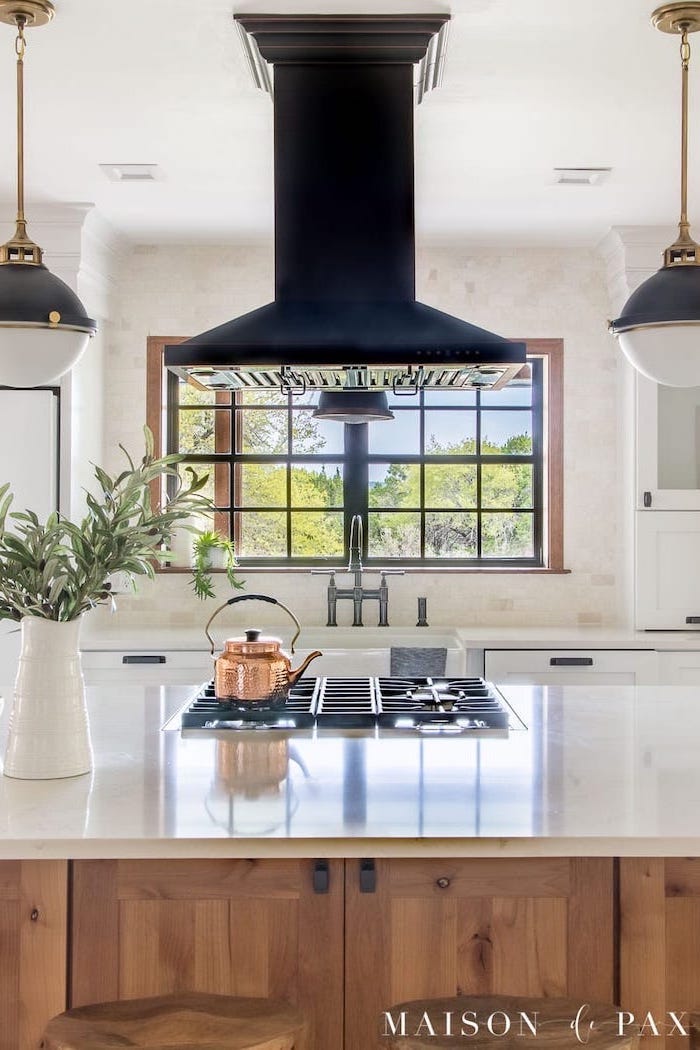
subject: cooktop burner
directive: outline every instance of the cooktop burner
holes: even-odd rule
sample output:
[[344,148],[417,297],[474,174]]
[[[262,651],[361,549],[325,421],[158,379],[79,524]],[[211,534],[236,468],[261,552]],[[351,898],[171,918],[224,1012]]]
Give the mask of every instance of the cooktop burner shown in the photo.
[[213,683],[206,684],[181,712],[180,726],[184,729],[281,729],[329,728],[361,729],[377,727],[401,730],[419,729],[425,732],[506,732],[511,728],[522,728],[522,723],[494,686],[480,678],[382,677],[350,678],[302,678],[292,689],[284,706],[274,710],[252,710],[243,712],[215,696]]

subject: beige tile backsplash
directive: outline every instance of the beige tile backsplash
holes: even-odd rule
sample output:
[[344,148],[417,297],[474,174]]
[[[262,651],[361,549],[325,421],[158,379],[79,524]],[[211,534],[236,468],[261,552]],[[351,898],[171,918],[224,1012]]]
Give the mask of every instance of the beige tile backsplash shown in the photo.
[[[419,299],[507,336],[564,338],[565,348],[565,559],[570,575],[416,573],[390,579],[390,622],[398,627],[416,624],[416,596],[427,596],[430,625],[618,625],[622,622],[620,508],[625,483],[619,464],[617,350],[605,326],[609,310],[603,263],[593,250],[532,248],[478,249],[441,245],[421,247],[418,255],[417,282]],[[136,246],[125,259],[117,284],[117,315],[109,329],[104,416],[108,467],[118,466],[118,442],[139,450],[145,414],[145,347],[147,335],[174,336],[195,334],[272,299],[272,252],[269,246],[241,245],[233,247]],[[168,575],[140,584],[137,596],[123,596],[110,626],[193,625],[203,623],[215,605],[193,598],[187,576]],[[325,623],[324,579],[299,574],[259,573],[247,575],[247,590],[268,592],[291,605],[305,624]],[[339,623],[350,623],[350,609],[339,604]],[[263,617],[251,604],[241,619]],[[365,621],[372,624],[376,609],[369,603]],[[218,590],[223,599],[227,591],[220,577]],[[266,607],[265,624],[276,622]]]

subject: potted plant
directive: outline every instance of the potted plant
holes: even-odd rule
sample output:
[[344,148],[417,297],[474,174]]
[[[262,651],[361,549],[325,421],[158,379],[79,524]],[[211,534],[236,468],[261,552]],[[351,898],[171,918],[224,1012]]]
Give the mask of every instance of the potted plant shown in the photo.
[[229,583],[234,589],[241,589],[245,584],[235,575],[237,566],[234,546],[231,540],[212,530],[205,530],[198,533],[193,542],[192,586],[197,597],[202,600],[215,596],[211,572],[215,569],[224,569]]
[[[99,604],[113,601],[110,577],[119,572],[133,583],[136,576],[153,577],[156,564],[169,556],[168,546],[174,529],[183,525],[192,514],[212,509],[210,501],[201,493],[208,478],[187,467],[184,482],[175,466],[183,457],[177,454],[155,459],[151,432],[145,427],[146,453],[136,464],[122,447],[128,466],[115,477],[96,466],[97,495],[86,493],[87,514],[75,523],[53,512],[43,524],[31,510],[9,514],[12,498],[8,485],[0,486],[0,617],[21,623],[22,646],[4,768],[6,775],[27,779],[40,779],[78,775],[91,769],[91,752],[78,645],[82,614]],[[175,491],[164,510],[151,505],[151,484],[167,474],[177,479]]]

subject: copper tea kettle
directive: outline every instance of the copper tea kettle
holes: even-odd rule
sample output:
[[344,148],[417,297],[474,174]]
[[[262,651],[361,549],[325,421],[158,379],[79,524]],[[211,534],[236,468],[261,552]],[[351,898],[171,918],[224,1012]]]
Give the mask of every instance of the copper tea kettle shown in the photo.
[[[247,629],[244,638],[226,639],[221,655],[215,661],[215,695],[217,700],[247,708],[266,708],[283,705],[288,695],[290,687],[294,685],[312,660],[322,655],[320,651],[311,652],[297,669],[292,670],[290,657],[281,650],[281,642],[278,638],[262,637],[259,629]],[[207,623],[205,630],[214,657],[215,644],[209,631],[212,622],[223,609],[238,602],[254,600],[266,602],[280,607],[290,616],[297,628],[291,644],[291,653],[302,628],[296,616],[284,605],[275,598],[261,594],[246,594],[232,597],[214,612]]]

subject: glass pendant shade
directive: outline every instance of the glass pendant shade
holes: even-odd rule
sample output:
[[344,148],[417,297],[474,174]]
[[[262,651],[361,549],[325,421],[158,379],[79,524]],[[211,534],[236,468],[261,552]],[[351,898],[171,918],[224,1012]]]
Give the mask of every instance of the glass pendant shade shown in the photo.
[[349,392],[321,392],[318,406],[312,414],[315,419],[328,420],[351,424],[359,424],[394,419],[394,413],[389,409],[387,395],[382,391],[370,392],[353,391]]
[[636,289],[625,305],[622,315],[612,323],[612,329],[618,340],[620,348],[633,366],[648,378],[663,385],[682,387],[689,386],[700,386],[700,266],[669,266],[661,269]]
[[42,265],[8,263],[0,266],[0,385],[24,388],[53,384],[76,364],[96,328],[96,322],[87,316],[81,302],[68,285]]

